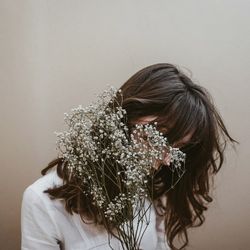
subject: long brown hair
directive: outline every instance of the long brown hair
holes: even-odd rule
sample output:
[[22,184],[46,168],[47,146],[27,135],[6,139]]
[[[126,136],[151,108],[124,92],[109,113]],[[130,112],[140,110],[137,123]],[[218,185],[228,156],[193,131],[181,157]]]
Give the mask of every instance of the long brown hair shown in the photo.
[[[174,250],[179,249],[174,244],[175,236],[184,236],[183,241],[183,245],[179,248],[182,249],[189,244],[187,228],[200,226],[205,222],[204,211],[208,209],[207,204],[213,200],[209,193],[213,183],[213,177],[220,169],[224,161],[224,153],[228,140],[232,143],[238,143],[229,134],[219,113],[216,109],[211,96],[205,88],[195,83],[175,65],[167,63],[159,63],[147,67],[140,70],[127,80],[121,87],[123,98],[122,106],[127,112],[127,118],[129,123],[145,116],[152,115],[156,116],[157,125],[167,138],[170,144],[176,143],[189,133],[192,132],[192,137],[186,145],[180,148],[187,156],[185,165],[186,171],[182,177],[171,190],[171,184],[172,173],[168,167],[161,167],[159,171],[155,173],[154,182],[155,186],[154,197],[162,211],[157,211],[165,216],[165,230],[169,246]],[[58,158],[49,163],[47,167],[42,170],[40,174],[45,175],[48,170],[57,164],[57,175],[63,179],[63,186],[50,188],[44,192],[50,194],[52,199],[57,199],[61,198],[65,200],[65,209],[71,214],[74,212],[79,213],[83,221],[86,218],[91,218],[95,224],[104,224],[105,228],[112,233],[109,225],[100,220],[98,216],[97,210],[83,193],[76,181],[69,179],[69,175],[66,167],[68,163]],[[166,197],[167,203],[165,204],[161,203],[160,197]]]

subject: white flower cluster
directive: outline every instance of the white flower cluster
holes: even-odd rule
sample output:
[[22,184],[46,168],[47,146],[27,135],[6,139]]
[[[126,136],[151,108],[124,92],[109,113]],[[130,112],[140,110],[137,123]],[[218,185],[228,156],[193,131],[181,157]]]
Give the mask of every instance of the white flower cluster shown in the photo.
[[[147,178],[152,172],[152,166],[156,160],[161,160],[167,149],[171,156],[173,156],[171,162],[178,168],[185,159],[185,154],[178,150],[170,147],[166,138],[153,125],[147,124],[142,125],[136,124],[132,133],[128,133],[129,130],[126,123],[126,110],[123,109],[117,99],[117,95],[122,96],[121,90],[116,90],[113,86],[109,90],[105,90],[99,97],[97,102],[90,105],[84,108],[80,105],[76,108],[72,109],[70,114],[64,113],[65,117],[64,119],[68,127],[67,131],[61,132],[54,132],[57,136],[57,148],[60,153],[60,157],[67,161],[69,170],[72,175],[80,179],[84,185],[89,187],[84,192],[92,197],[94,202],[103,212],[106,217],[113,221],[117,214],[121,214],[125,205],[129,202],[133,205],[140,199],[147,197]],[[107,179],[115,180],[116,187],[119,191],[119,194],[111,200],[105,186]]]

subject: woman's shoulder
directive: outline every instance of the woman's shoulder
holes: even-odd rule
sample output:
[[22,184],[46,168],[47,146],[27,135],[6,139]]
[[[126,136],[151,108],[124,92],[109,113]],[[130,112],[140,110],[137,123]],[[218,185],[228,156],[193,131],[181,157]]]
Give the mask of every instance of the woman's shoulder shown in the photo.
[[56,169],[51,169],[43,176],[42,176],[25,188],[24,192],[23,193],[23,199],[27,200],[28,201],[37,200],[37,199],[41,200],[45,203],[47,204],[52,203],[52,201],[49,197],[47,193],[44,193],[44,191],[50,188],[51,188],[62,185],[63,184],[63,180],[57,175],[57,173]]
[[[22,249],[58,249],[58,241],[62,239],[63,237],[62,233],[58,225],[58,217],[56,217],[57,212],[62,210],[63,208],[59,201],[51,200],[47,193],[44,193],[43,191],[60,183],[60,179],[57,175],[56,171],[50,171],[45,175],[39,178],[31,184],[25,188],[22,199],[21,212],[21,220],[22,242]],[[65,217],[60,216],[60,219]]]

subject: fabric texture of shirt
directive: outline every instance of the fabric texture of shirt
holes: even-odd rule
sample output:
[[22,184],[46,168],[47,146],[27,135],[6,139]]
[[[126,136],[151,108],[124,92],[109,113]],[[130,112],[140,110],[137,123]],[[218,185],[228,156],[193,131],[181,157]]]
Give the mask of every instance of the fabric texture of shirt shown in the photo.
[[[113,237],[109,238],[108,232],[101,227],[92,224],[85,224],[81,219],[79,214],[73,213],[73,216],[67,212],[63,201],[59,199],[51,200],[47,194],[42,192],[50,187],[59,186],[62,184],[62,179],[56,174],[56,169],[52,169],[45,175],[41,177],[25,189],[22,200],[21,215],[21,233],[22,231],[21,246],[22,250],[80,250],[110,250],[109,241],[114,250],[118,250],[122,249],[119,240]],[[164,221],[156,213],[153,207],[150,210],[150,222],[144,233],[140,246],[140,249],[147,250],[170,250],[165,239],[164,229],[163,231]]]

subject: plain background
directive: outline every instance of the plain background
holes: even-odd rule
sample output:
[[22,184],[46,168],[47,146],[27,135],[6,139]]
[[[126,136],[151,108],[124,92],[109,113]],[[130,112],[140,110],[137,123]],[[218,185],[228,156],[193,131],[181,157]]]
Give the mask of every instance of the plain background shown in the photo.
[[187,72],[192,71],[192,79],[209,90],[231,136],[240,142],[236,153],[228,146],[224,167],[215,179],[215,191],[211,190],[214,200],[205,214],[206,220],[202,227],[189,230],[190,244],[187,250],[245,250],[250,248],[250,190],[249,180],[250,176],[249,159],[250,137],[250,101],[249,96],[250,86],[250,17],[249,12],[250,2],[246,0],[212,0],[208,1],[192,0],[107,0],[103,1],[89,0],[25,0],[0,0],[0,9],[0,155],[1,165],[0,184],[1,201],[0,212],[0,235],[1,249],[8,250],[20,249],[20,213],[22,194],[25,188],[41,176],[40,172],[56,155],[54,131],[60,131],[64,128],[63,113],[80,104],[87,105],[109,84],[119,87],[123,83],[133,74],[143,67],[160,62],[168,62],[178,65]]

